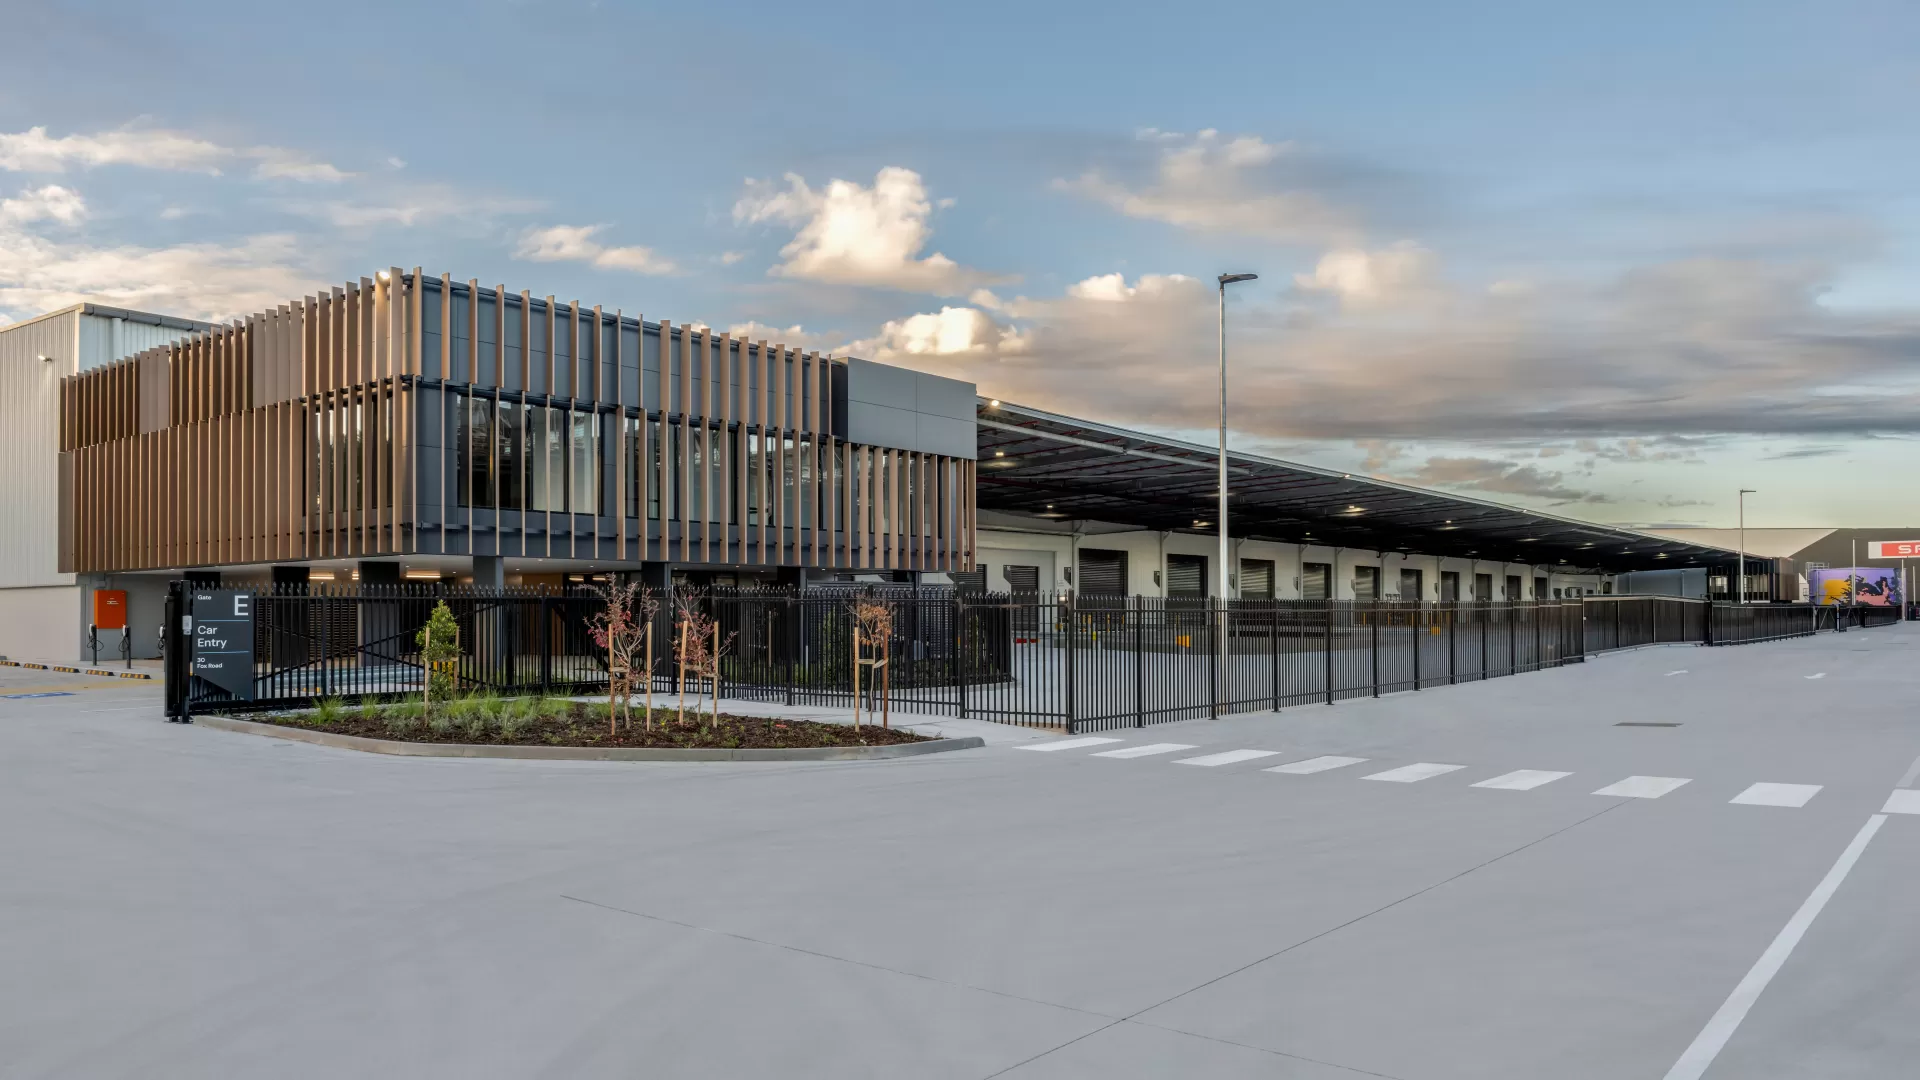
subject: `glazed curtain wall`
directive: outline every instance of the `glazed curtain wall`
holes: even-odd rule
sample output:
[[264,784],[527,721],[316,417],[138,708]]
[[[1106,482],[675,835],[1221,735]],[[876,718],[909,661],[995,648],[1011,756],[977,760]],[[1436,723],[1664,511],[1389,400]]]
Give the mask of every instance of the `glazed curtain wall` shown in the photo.
[[69,379],[62,383],[62,561],[68,573],[412,553],[491,554],[691,563],[964,570],[973,566],[973,461],[846,442],[832,393],[845,363],[789,348],[494,288],[391,270]]
[[[971,515],[959,502],[971,489],[973,463],[943,456],[849,444],[824,433],[755,430],[739,422],[728,428],[708,419],[652,415],[578,405],[555,405],[530,395],[443,388],[452,440],[451,509],[446,522],[423,528],[419,550],[456,553],[651,560],[720,565],[796,565],[851,568],[957,569]],[[622,537],[632,537],[632,554],[620,555]]]

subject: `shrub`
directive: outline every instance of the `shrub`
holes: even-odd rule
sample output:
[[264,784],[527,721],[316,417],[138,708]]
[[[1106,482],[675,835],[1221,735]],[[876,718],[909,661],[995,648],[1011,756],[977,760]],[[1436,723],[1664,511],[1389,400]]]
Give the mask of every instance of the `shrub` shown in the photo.
[[453,669],[461,655],[458,624],[444,600],[436,602],[428,623],[415,637],[421,651],[421,661],[427,672],[426,692],[423,700],[445,699],[454,689]]
[[314,723],[321,726],[332,726],[338,723],[344,715],[345,707],[343,700],[338,697],[328,697],[317,702],[312,716]]
[[509,741],[517,739],[527,728],[532,718],[522,705],[510,702],[499,717],[499,729],[503,738]]
[[397,708],[385,715],[384,719],[387,732],[397,738],[406,738],[412,735],[419,723],[419,716],[408,711]]
[[359,703],[359,718],[369,722],[378,722],[384,717],[384,709],[382,703],[376,698],[372,696],[364,696]]
[[428,714],[427,721],[428,729],[437,736],[443,736],[451,734],[456,728],[456,719],[443,710],[434,710]]

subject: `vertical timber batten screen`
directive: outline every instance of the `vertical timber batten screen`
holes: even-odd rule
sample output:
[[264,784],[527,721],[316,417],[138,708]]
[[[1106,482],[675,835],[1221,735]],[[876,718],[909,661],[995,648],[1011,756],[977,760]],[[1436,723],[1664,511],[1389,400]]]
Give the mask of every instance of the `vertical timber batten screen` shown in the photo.
[[106,572],[421,554],[780,566],[907,566],[928,571],[970,570],[974,543],[970,483],[935,484],[929,476],[971,477],[971,460],[849,444],[831,401],[845,361],[497,287],[395,268],[61,381],[61,501],[72,517],[60,555],[64,572]]

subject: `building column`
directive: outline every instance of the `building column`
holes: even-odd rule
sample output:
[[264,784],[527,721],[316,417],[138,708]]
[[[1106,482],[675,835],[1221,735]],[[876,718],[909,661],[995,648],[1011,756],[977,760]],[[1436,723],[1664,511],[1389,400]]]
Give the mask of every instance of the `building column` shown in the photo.
[[474,588],[495,589],[504,588],[504,557],[497,556],[473,556],[470,561]]

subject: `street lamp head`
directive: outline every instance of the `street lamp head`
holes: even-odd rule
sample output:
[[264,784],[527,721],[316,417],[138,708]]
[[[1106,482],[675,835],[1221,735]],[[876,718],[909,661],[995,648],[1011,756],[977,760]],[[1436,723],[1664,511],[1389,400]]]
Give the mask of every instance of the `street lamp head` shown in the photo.
[[1251,273],[1240,273],[1238,274],[1223,274],[1218,277],[1219,284],[1223,287],[1229,284],[1257,279],[1258,275]]
[[1739,494],[1757,493],[1757,489],[1739,489]]

